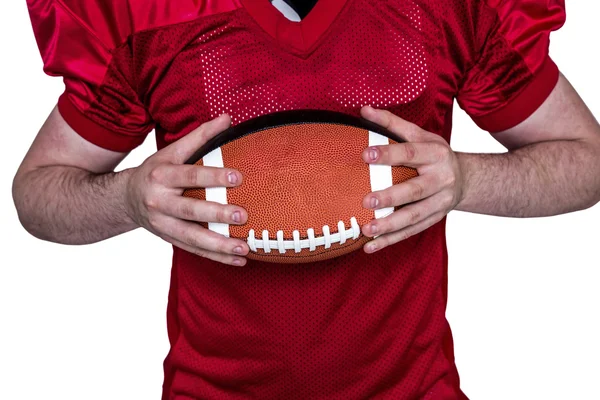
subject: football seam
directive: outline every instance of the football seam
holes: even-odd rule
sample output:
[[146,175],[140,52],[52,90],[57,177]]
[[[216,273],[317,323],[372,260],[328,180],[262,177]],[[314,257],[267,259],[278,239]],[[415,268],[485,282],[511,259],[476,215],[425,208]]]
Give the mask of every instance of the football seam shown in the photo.
[[330,248],[332,244],[345,244],[347,240],[357,240],[361,235],[361,230],[355,217],[351,217],[350,222],[350,228],[347,230],[343,221],[339,221],[337,226],[338,231],[332,234],[328,225],[322,226],[323,236],[315,236],[313,228],[307,228],[307,238],[300,238],[300,234],[298,230],[293,230],[293,240],[283,238],[283,230],[278,230],[276,234],[277,239],[270,239],[269,230],[263,230],[261,238],[256,238],[254,229],[250,229],[247,240],[248,245],[253,252],[255,252],[260,249],[269,254],[273,250],[279,251],[279,254],[286,254],[287,250],[292,250],[296,253],[300,253],[303,249],[307,249],[312,252],[319,247]]

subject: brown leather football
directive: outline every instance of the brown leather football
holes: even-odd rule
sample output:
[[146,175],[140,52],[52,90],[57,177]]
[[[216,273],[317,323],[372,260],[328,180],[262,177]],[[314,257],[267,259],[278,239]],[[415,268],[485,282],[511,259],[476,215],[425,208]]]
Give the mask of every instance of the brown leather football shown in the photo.
[[373,191],[381,190],[416,176],[416,169],[400,166],[370,165],[364,162],[361,155],[365,148],[375,145],[384,145],[401,141],[394,134],[367,120],[335,112],[319,110],[296,110],[275,113],[248,120],[228,129],[207,142],[187,163],[215,167],[236,168],[243,176],[243,184],[234,188],[187,189],[184,196],[226,204],[235,204],[246,209],[248,214],[247,223],[241,226],[216,223],[203,224],[210,229],[224,235],[246,240],[251,250],[247,258],[271,262],[290,263],[304,263],[333,258],[361,248],[370,238],[363,236],[360,227],[375,218],[385,217],[395,210],[391,208],[373,211],[362,207],[363,197]]

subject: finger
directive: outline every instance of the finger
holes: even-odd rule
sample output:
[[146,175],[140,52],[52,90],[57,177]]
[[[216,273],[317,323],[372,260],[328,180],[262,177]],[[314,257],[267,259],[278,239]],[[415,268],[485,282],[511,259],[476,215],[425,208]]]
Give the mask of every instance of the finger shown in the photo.
[[176,218],[189,221],[202,222],[216,222],[228,224],[239,225],[246,223],[248,217],[246,211],[241,207],[234,205],[226,204],[226,205],[214,202],[200,200],[195,198],[180,196],[168,197],[168,200],[158,206],[161,212]]
[[417,168],[425,165],[437,163],[445,157],[451,151],[449,147],[438,142],[408,142],[388,145],[367,147],[363,152],[362,156],[364,161],[371,164],[376,164],[397,166],[400,165]]
[[412,204],[403,207],[384,218],[377,219],[373,220],[362,228],[362,232],[365,236],[372,237],[378,236],[398,231],[417,224],[429,218],[433,215],[440,213],[446,214],[449,210],[444,194],[438,194]]
[[223,114],[214,119],[204,123],[197,128],[180,139],[161,150],[160,153],[172,162],[177,164],[181,164],[188,160],[199,148],[209,140],[229,127],[231,123],[231,119],[227,114]]
[[198,248],[190,246],[171,237],[165,236],[163,239],[177,247],[191,253],[201,257],[206,258],[218,262],[229,265],[238,266],[245,266],[247,261],[244,257],[235,256],[219,253],[213,252]]
[[373,253],[391,245],[407,239],[427,229],[443,219],[446,214],[443,212],[439,212],[434,214],[414,225],[412,225],[400,230],[380,236],[364,245],[363,250],[368,253]]
[[365,118],[385,128],[398,136],[405,141],[416,142],[432,140],[439,140],[439,136],[422,129],[417,125],[405,120],[398,116],[386,110],[375,109],[370,106],[366,106],[361,109],[361,115]]
[[373,192],[365,196],[363,200],[363,207],[370,209],[377,209],[400,206],[427,198],[440,191],[441,187],[436,181],[434,174],[428,175],[420,175],[399,184],[390,187],[384,190]]
[[182,243],[191,248],[195,248],[201,251],[205,251],[236,256],[244,256],[249,252],[249,248],[246,242],[235,238],[230,238],[207,229],[196,223],[185,221],[170,217],[166,217],[162,223],[166,226],[158,226],[157,231],[160,232],[161,237],[169,237]]
[[168,187],[183,188],[232,187],[239,186],[242,182],[243,178],[242,174],[238,171],[231,169],[212,167],[206,167],[194,165],[168,164],[162,164],[150,173],[150,179]]

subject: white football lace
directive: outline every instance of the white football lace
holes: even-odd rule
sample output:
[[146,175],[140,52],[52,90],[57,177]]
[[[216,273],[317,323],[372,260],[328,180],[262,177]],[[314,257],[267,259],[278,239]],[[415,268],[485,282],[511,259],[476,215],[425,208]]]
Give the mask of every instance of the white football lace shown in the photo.
[[328,225],[322,227],[323,236],[315,237],[315,233],[313,228],[307,229],[307,239],[300,239],[300,233],[297,229],[293,231],[293,240],[284,240],[284,234],[282,230],[277,231],[275,240],[270,239],[268,230],[263,230],[261,239],[255,238],[255,231],[251,229],[248,235],[247,242],[251,250],[255,252],[259,249],[263,249],[265,253],[270,253],[272,249],[278,250],[280,254],[285,254],[287,250],[294,250],[296,254],[307,248],[312,252],[318,247],[322,246],[326,249],[330,248],[332,244],[338,243],[343,244],[349,239],[356,240],[360,235],[360,228],[355,217],[350,218],[350,228],[347,230],[343,221],[339,221],[337,227],[338,233],[330,234],[330,229]]

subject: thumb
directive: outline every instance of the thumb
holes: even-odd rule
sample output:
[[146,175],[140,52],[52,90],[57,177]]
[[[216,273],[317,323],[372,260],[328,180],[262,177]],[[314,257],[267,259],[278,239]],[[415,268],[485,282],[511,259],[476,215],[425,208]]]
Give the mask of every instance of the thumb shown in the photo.
[[183,137],[161,150],[159,153],[170,161],[176,164],[184,164],[197,150],[211,139],[229,127],[231,123],[231,118],[226,114],[222,114],[216,118],[204,123]]
[[[366,106],[361,109],[361,114],[364,118],[385,128],[406,142],[420,142],[437,139],[438,135],[430,133],[424,130],[417,125],[406,120],[386,110],[376,109],[370,106]],[[431,134],[435,137],[430,137]]]

